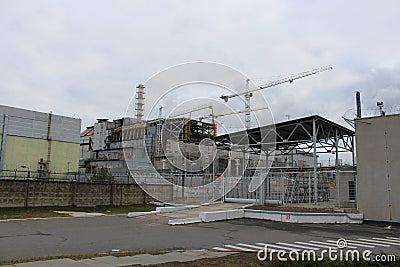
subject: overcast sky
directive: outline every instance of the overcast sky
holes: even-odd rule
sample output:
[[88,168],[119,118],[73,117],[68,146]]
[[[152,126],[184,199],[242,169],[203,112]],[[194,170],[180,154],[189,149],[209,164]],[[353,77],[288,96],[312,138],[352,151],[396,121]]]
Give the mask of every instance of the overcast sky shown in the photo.
[[[267,81],[330,64],[334,69],[287,84],[267,89],[264,94],[269,102],[276,121],[283,121],[287,113],[292,118],[314,114],[318,114],[343,124],[342,115],[354,106],[355,90],[361,90],[363,107],[374,108],[377,101],[383,101],[387,107],[400,104],[400,1],[237,1],[100,1],[96,0],[84,1],[38,1],[0,0],[0,104],[77,117],[82,118],[82,127],[93,124],[96,118],[106,118],[115,119],[123,116],[137,84],[143,82],[155,73],[172,65],[190,61],[212,61],[229,65],[252,77]],[[146,93],[153,98],[161,94],[164,89]]]

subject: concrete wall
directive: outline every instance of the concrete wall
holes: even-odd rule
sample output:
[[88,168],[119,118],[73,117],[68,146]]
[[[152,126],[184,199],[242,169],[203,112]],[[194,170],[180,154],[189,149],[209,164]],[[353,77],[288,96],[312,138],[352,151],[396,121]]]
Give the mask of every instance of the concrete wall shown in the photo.
[[[3,129],[4,119],[4,115],[8,115],[8,124],[7,135],[30,137],[40,139],[46,139],[47,137],[50,115],[46,113],[29,110],[0,105],[0,129]],[[81,120],[79,119],[52,114],[51,119],[50,135],[53,141],[54,140],[75,143],[79,143],[80,135]]]
[[[47,156],[49,143],[48,140],[8,135],[6,138],[5,155],[3,166],[3,170],[26,170],[29,168],[30,171],[38,171],[40,159],[47,160]],[[50,171],[55,172],[68,172],[66,171],[74,172],[78,171],[79,153],[80,147],[78,143],[74,143],[58,141],[51,141]],[[28,167],[23,169],[22,169],[21,165]],[[0,143],[2,139],[2,135],[0,135]]]
[[391,115],[383,117],[363,118],[356,121],[356,138],[357,168],[358,176],[357,183],[359,210],[364,213],[365,218],[383,220],[400,220],[400,166],[399,162],[400,152],[400,115]]
[[79,183],[69,182],[34,181],[29,180],[0,180],[0,208],[5,207],[23,207],[46,206],[86,206],[109,205],[126,205],[147,203],[153,200],[138,185],[132,184],[113,184],[115,185],[105,184]]
[[[48,159],[48,152],[49,144],[51,143],[50,163],[48,171],[55,172],[78,171],[79,153],[79,144],[81,120],[73,118],[52,114],[17,108],[0,105],[0,151],[5,152],[0,154],[0,170],[21,170],[21,166],[27,166],[23,170],[37,171],[40,166],[39,161],[42,159],[45,163]],[[4,144],[1,142],[3,131],[6,137]],[[42,163],[42,168],[46,166]]]
[[338,207],[343,208],[356,208],[356,204],[355,200],[351,200],[350,197],[349,182],[354,182],[355,180],[355,173],[349,167],[349,170],[337,170],[336,175],[336,193],[338,198]]

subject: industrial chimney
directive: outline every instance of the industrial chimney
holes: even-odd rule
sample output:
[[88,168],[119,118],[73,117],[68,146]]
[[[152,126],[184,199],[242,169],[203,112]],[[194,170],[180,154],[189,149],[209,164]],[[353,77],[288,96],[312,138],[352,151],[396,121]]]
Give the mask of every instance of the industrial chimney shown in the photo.
[[361,112],[361,100],[360,93],[358,90],[356,93],[356,106],[357,114],[356,118],[359,119],[360,119],[362,115]]

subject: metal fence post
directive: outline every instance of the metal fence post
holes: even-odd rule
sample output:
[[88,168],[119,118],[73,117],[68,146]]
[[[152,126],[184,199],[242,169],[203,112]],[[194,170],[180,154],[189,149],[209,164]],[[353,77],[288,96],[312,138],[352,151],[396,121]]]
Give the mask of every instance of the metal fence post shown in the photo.
[[282,172],[281,175],[281,196],[282,200],[281,201],[283,206],[285,203],[285,193],[284,178],[285,178]]
[[337,186],[336,184],[337,190],[337,201],[338,203],[337,204],[339,209],[341,207],[340,200],[341,196],[340,198],[340,176],[338,171],[336,171],[336,176]]
[[308,179],[308,194],[309,202],[309,206],[311,206],[311,176],[309,172]]

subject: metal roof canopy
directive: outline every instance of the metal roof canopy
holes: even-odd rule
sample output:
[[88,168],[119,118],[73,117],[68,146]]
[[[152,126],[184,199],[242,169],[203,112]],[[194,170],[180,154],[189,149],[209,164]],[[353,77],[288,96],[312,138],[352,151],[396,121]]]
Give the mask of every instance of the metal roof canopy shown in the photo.
[[[249,147],[253,153],[261,154],[262,150],[261,144],[266,144],[270,148],[275,146],[275,150],[287,153],[293,150],[301,151],[305,153],[313,153],[314,147],[314,131],[315,137],[316,152],[319,153],[354,152],[354,131],[333,122],[318,115],[311,116],[278,123],[274,126],[270,125],[254,128],[242,131],[225,134],[216,137],[217,144],[226,146],[235,145],[247,146],[246,151]],[[264,143],[261,139],[261,132],[267,135],[275,134],[275,142],[271,143]],[[236,138],[239,136],[243,137],[240,139]]]

